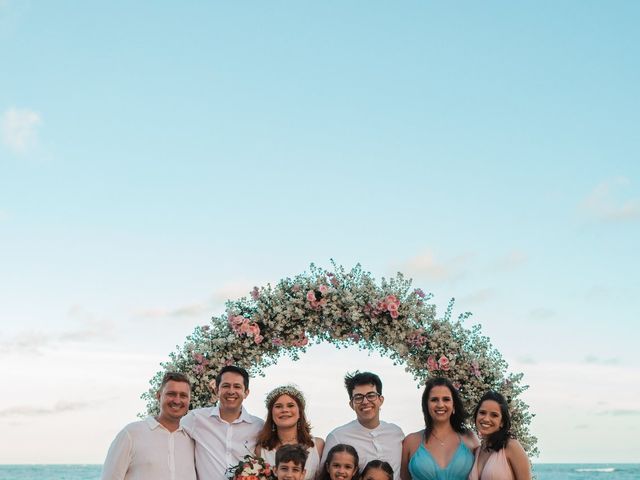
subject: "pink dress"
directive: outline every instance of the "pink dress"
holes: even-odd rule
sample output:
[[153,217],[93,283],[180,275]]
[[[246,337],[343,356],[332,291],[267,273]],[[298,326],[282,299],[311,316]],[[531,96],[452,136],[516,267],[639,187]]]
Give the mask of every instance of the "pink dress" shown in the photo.
[[481,448],[477,448],[475,455],[475,461],[469,476],[469,480],[514,480],[515,478],[511,468],[506,457],[506,450],[503,448],[498,451],[492,451],[484,466],[481,476],[478,475],[478,456]]

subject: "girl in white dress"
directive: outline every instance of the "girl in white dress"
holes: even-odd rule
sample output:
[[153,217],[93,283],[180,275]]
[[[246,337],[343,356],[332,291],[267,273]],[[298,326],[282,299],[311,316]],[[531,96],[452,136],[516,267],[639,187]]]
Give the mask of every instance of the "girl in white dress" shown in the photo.
[[280,446],[290,444],[300,444],[307,450],[308,456],[305,467],[306,472],[305,480],[314,480],[317,475],[324,445],[324,440],[311,436],[311,427],[305,416],[305,398],[301,391],[293,385],[286,385],[275,388],[266,396],[265,403],[267,410],[267,418],[264,425],[257,438],[256,454],[262,457],[268,464],[275,466],[275,453]]

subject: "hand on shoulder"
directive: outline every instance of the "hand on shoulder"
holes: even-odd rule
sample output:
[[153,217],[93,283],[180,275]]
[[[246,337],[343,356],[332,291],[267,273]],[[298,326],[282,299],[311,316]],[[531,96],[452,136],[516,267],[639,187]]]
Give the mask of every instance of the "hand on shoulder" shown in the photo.
[[462,439],[462,440],[465,444],[472,452],[480,446],[480,442],[477,436],[473,431],[469,430],[463,434]]

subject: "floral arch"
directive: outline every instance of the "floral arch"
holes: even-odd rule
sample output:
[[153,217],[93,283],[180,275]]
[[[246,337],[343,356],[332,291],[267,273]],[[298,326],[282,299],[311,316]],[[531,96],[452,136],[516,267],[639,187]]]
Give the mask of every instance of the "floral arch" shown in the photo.
[[528,387],[520,384],[523,374],[507,373],[507,364],[486,336],[481,335],[480,325],[465,328],[462,323],[471,313],[464,313],[452,320],[453,299],[442,318],[437,318],[435,306],[429,302],[432,296],[411,287],[411,282],[400,274],[379,284],[358,265],[349,272],[334,263],[331,271],[311,265],[309,272],[279,281],[276,286],[254,287],[249,297],[227,302],[225,314],[211,319],[210,324],[198,327],[170,357],[150,382],[151,388],[141,396],[147,403],[147,413],[156,413],[158,408],[155,393],[165,372],[171,370],[184,372],[193,381],[192,407],[206,406],[212,404],[212,393],[209,386],[220,366],[234,364],[247,369],[252,375],[263,374],[263,369],[276,363],[281,356],[287,355],[296,361],[310,343],[329,342],[339,347],[356,346],[361,349],[375,350],[392,359],[395,365],[403,365],[420,386],[431,376],[447,376],[458,387],[470,412],[482,394],[489,389],[500,391],[509,400],[514,432],[530,455],[537,455],[536,439],[528,430],[533,416],[519,396]]

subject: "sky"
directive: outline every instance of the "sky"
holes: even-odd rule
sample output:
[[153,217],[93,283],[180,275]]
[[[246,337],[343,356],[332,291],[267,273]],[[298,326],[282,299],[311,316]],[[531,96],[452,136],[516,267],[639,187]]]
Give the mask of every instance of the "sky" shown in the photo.
[[[307,271],[311,262],[329,268],[331,258],[348,269],[359,263],[378,279],[402,272],[428,293],[442,315],[451,297],[456,299],[455,313],[473,312],[466,325],[478,324],[529,389],[523,396],[536,416],[531,426],[541,453],[536,462],[640,462],[636,439],[640,426],[640,362],[636,353],[640,329],[640,284],[638,280],[640,227],[640,3],[631,1],[455,2],[129,2],[0,0],[0,368],[5,392],[0,398],[0,426],[4,439],[0,463],[101,463],[115,434],[145,408],[140,397],[161,363],[198,326],[224,311],[224,301],[245,296],[253,288]],[[370,369],[383,376],[385,400],[382,415],[408,432],[421,429],[420,389],[402,367],[372,353],[316,345],[297,362],[283,361],[252,382],[247,409],[264,417],[264,394],[279,384],[293,380],[308,394],[309,418],[318,437],[352,418],[341,382],[346,371]]]

